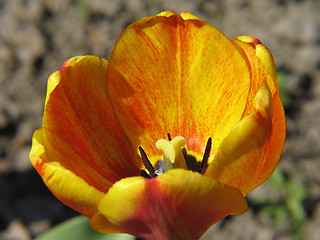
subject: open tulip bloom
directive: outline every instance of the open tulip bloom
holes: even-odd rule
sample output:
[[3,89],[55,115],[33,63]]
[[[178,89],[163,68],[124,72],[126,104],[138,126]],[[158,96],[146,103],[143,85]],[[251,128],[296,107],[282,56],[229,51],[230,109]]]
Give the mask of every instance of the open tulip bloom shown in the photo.
[[175,14],[169,11],[145,18],[128,26],[117,41],[109,61],[95,56],[79,56],[70,59],[49,77],[42,127],[34,133],[30,156],[31,162],[55,196],[67,205],[89,217],[91,228],[103,233],[127,233],[147,240],[170,239],[198,239],[212,225],[228,215],[244,213],[248,208],[245,196],[262,183],[271,175],[278,163],[284,144],[286,128],[284,110],[279,96],[277,75],[271,53],[258,39],[246,36],[236,37],[230,40],[213,26],[188,13]]

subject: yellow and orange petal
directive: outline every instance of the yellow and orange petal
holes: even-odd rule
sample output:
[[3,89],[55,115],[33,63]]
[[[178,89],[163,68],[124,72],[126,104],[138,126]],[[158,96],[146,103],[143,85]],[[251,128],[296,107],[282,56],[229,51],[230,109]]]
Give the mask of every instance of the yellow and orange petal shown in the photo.
[[187,13],[175,15],[171,12],[166,12],[157,16],[145,18],[130,25],[119,38],[111,55],[110,61],[107,72],[107,82],[110,98],[122,127],[131,140],[136,136],[140,136],[136,146],[141,145],[149,154],[160,154],[154,147],[154,143],[160,138],[164,138],[168,132],[174,136],[182,136],[186,138],[188,148],[201,154],[204,150],[207,139],[212,136],[212,152],[214,153],[221,142],[227,135],[231,129],[241,118],[246,105],[250,86],[250,77],[247,64],[239,52],[230,41],[219,31],[211,25]]
[[[56,71],[49,77],[48,88],[42,127],[34,135],[30,158],[32,163],[36,168],[41,176],[46,175],[47,166],[57,163],[83,180],[90,186],[103,193],[107,192],[114,182],[123,178],[138,175],[141,167],[141,161],[137,153],[132,147],[132,145],[123,132],[115,115],[107,94],[106,79],[107,61],[94,56],[72,58],[67,61],[60,70]],[[55,195],[68,201],[62,189],[51,187]],[[68,185],[68,175],[59,174],[60,181],[55,184],[59,185],[63,182]],[[69,200],[68,205],[83,213],[83,210],[72,204],[73,200]]]
[[[223,140],[213,161],[209,166],[205,174],[206,175],[223,183],[239,189],[244,196],[249,192],[264,182],[273,172],[279,160],[281,152],[275,155],[273,153],[283,149],[283,142],[279,142],[273,146],[271,144],[273,129],[272,123],[273,119],[273,107],[272,96],[267,84],[265,83],[259,90],[253,102],[255,112],[245,117],[232,129],[227,137]],[[277,149],[269,149],[274,146]],[[281,135],[286,133],[277,133]]]
[[[273,59],[271,54],[267,48],[262,45],[260,41],[252,37],[238,37],[231,40],[247,62],[251,77],[251,85],[246,108],[243,114],[244,120],[235,126],[235,130],[231,131],[227,139],[223,142],[218,151],[220,157],[216,158],[213,163],[209,168],[208,174],[223,182],[235,187],[238,185],[244,195],[265,181],[271,175],[278,163],[284,144],[286,130],[285,115],[278,91],[278,83]],[[253,102],[264,81],[266,81],[272,97],[269,108],[273,112],[272,117],[267,119],[270,123],[264,124],[263,122],[255,121],[248,125],[248,118],[255,119],[258,112]],[[268,133],[264,143],[254,140],[260,132]],[[246,147],[253,149],[257,147],[254,152],[246,155]],[[229,141],[234,141],[244,145],[238,148]],[[242,141],[239,140],[238,132],[242,134]],[[225,158],[228,155],[228,160],[223,160],[220,164],[220,160]],[[242,160],[238,162],[238,157],[241,155]],[[246,133],[238,129],[246,129]],[[245,170],[240,171],[239,165]],[[224,157],[220,152],[225,152]]]
[[197,173],[180,169],[173,169],[155,178],[147,179],[140,177],[127,178],[115,183],[108,193],[101,201],[98,207],[100,213],[95,216],[91,221],[91,227],[100,232],[115,232],[119,231],[129,233],[144,239],[154,240],[159,239],[198,239],[213,224],[230,214],[240,214],[247,210],[247,202],[237,189],[232,188]]
[[[72,172],[65,168],[57,161],[47,162],[45,164],[43,160],[47,159],[47,154],[50,154],[50,152],[46,151],[43,145],[39,143],[37,139],[41,138],[41,134],[42,135],[46,133],[40,129],[35,132],[33,140],[33,145],[32,149],[30,153],[30,158],[33,162],[32,163],[39,173],[43,179],[47,186],[56,196],[59,199],[67,205],[77,210],[85,215],[90,217],[94,215],[97,211],[97,206],[99,202],[103,197],[104,193],[91,186],[80,177],[76,175]],[[76,191],[76,189],[81,189],[81,191]]]
[[[278,78],[273,57],[271,53],[266,46],[265,46],[256,38],[249,36],[238,36],[240,37],[236,37],[230,41],[235,41],[237,40],[250,46],[255,50],[256,55],[265,69],[270,75],[270,76],[273,80],[277,90],[279,90],[278,85]],[[248,51],[245,52],[248,54]]]
[[[279,94],[278,78],[276,73],[275,64],[271,53],[260,41],[253,37],[245,36],[240,36],[242,37],[237,37],[231,40],[241,51],[245,53],[245,58],[250,66],[251,69],[255,69],[255,76],[260,75],[256,72],[267,72],[269,76],[267,78],[268,85],[270,90],[272,94],[273,102],[273,108],[272,131],[269,148],[266,159],[268,159],[265,164],[269,165],[268,167],[269,171],[263,175],[262,179],[266,179],[275,168],[281,155],[285,140],[286,132],[286,126],[285,115],[282,103]],[[254,84],[260,80],[253,76],[251,92],[251,95],[255,95],[255,90],[256,92],[259,86],[260,85]],[[258,58],[254,58],[255,55]],[[261,68],[262,65],[264,69]]]
[[[58,139],[49,131],[45,129],[39,129],[34,134],[32,142],[32,148],[30,154],[30,159],[33,165],[40,175],[47,186],[55,196],[67,205],[87,216],[92,217],[97,211],[97,205],[104,195],[104,192],[102,192],[88,182],[84,181],[82,177],[67,169],[60,163],[60,157],[70,159],[76,159],[79,157],[72,151],[70,151],[70,147],[65,142]],[[53,149],[50,141],[56,141],[61,147]],[[105,182],[107,187],[112,187],[111,183],[100,177],[101,181]]]

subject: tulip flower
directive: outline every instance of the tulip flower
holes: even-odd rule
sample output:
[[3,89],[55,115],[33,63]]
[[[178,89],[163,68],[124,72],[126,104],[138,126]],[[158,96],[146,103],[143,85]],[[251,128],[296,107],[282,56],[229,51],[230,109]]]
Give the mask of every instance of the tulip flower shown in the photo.
[[128,233],[146,240],[165,239],[198,239],[212,225],[229,214],[241,214],[247,210],[246,194],[261,184],[271,175],[278,163],[284,144],[286,128],[284,111],[279,95],[277,77],[273,59],[268,49],[256,38],[245,36],[229,39],[213,26],[188,13],[175,14],[169,11],[145,18],[128,26],[117,41],[109,61],[95,56],[80,56],[72,58],[49,77],[42,127],[34,133],[30,158],[31,162],[53,194],[67,205],[89,217],[91,228],[103,233]]

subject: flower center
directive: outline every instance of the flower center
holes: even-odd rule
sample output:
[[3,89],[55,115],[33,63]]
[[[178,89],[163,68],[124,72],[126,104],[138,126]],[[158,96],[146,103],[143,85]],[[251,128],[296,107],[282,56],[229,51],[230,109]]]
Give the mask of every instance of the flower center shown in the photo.
[[152,178],[157,176],[171,169],[176,168],[180,168],[195,171],[204,174],[204,173],[208,166],[208,159],[210,154],[212,142],[211,138],[208,139],[202,161],[197,161],[196,157],[187,153],[185,146],[187,141],[181,136],[176,137],[172,140],[171,137],[168,133],[168,140],[165,139],[161,139],[156,142],[156,146],[159,150],[163,151],[163,160],[159,160],[154,167],[149,160],[145,152],[141,146],[139,148],[142,160],[146,170],[140,170],[140,175],[147,178]]

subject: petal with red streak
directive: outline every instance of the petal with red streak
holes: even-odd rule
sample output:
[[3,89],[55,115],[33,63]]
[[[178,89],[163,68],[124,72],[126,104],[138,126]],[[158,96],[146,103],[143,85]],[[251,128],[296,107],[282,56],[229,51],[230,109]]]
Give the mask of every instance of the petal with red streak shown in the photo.
[[279,95],[275,94],[278,90],[278,83],[276,71],[274,66],[274,62],[271,54],[267,48],[263,45],[261,43],[258,39],[251,37],[245,36],[240,37],[234,37],[231,41],[246,61],[250,72],[251,81],[247,104],[243,116],[249,115],[250,113],[254,112],[254,108],[252,102],[256,94],[264,82],[266,81],[271,92],[272,96],[274,100]]
[[153,179],[146,179],[141,177],[137,177],[124,179],[116,183],[101,201],[98,208],[100,213],[93,218],[90,225],[96,230],[102,232],[118,232],[119,230],[148,240],[157,239],[197,239],[213,224],[230,214],[240,214],[247,210],[247,202],[237,189],[232,188],[192,171],[188,171],[181,169],[173,169]]
[[[33,165],[39,173],[47,186],[55,196],[67,205],[87,216],[92,217],[97,211],[97,205],[104,195],[104,194],[75,174],[62,166],[58,161],[54,161],[58,156],[52,152],[48,145],[48,141],[43,141],[50,133],[44,129],[40,129],[34,133],[32,147],[30,154],[30,158]],[[73,152],[69,152],[67,151],[60,154],[67,154],[63,157],[72,159],[74,156]],[[51,161],[47,162],[48,156],[52,156]],[[110,187],[112,183],[106,183],[106,186]],[[42,141],[46,143],[45,146],[39,142]],[[104,179],[101,180],[105,183]]]
[[[37,169],[40,174],[44,174],[42,167],[54,162],[58,163],[64,168],[81,178],[89,185],[101,192],[105,192],[111,187],[113,183],[124,177],[128,177],[138,175],[141,165],[141,160],[122,130],[111,105],[107,94],[106,79],[107,61],[103,59],[93,56],[88,56],[84,57],[76,57],[69,60],[63,65],[61,69],[53,73],[49,78],[47,95],[43,120],[42,128],[38,133],[34,135],[33,152],[29,157],[33,165],[37,165]],[[54,194],[58,196],[65,194],[59,192],[59,188],[54,188]],[[44,153],[36,150],[43,148]],[[80,188],[75,190],[82,191]]]
[[268,48],[261,43],[258,39],[250,36],[238,36],[240,37],[235,37],[232,41],[236,39],[242,42],[252,46],[255,49],[256,55],[259,59],[261,63],[265,68],[267,72],[268,72],[273,80],[276,87],[278,90],[278,79],[274,61],[273,57],[271,53]]
[[154,143],[159,139],[164,138],[168,132],[173,136],[182,136],[186,138],[188,147],[202,155],[208,138],[212,137],[212,152],[216,153],[216,148],[242,116],[247,100],[250,84],[250,77],[246,62],[231,42],[224,35],[211,25],[187,13],[175,15],[171,12],[165,12],[158,16],[146,18],[129,26],[119,38],[111,55],[107,73],[107,82],[110,98],[123,128],[131,139],[140,135],[140,141],[135,142],[136,146],[140,145],[151,155],[160,153],[154,148]]
[[[271,82],[270,78],[267,78],[268,85],[272,94],[273,98],[273,111],[272,130],[272,134],[270,142],[270,146],[267,153],[267,159],[271,159],[266,161],[266,164],[269,163],[273,165],[272,159],[276,159],[281,155],[283,148],[285,140],[286,134],[286,124],[285,115],[282,103],[279,95],[278,86],[278,78],[276,72],[275,64],[272,56],[270,52],[260,41],[253,37],[246,36],[238,37],[231,40],[246,57],[250,69],[255,69],[253,74],[252,81],[252,86],[250,90],[250,96],[254,96],[261,84],[260,82],[264,79],[255,76],[259,76],[259,72],[263,74],[264,71],[268,72],[272,80]],[[265,70],[261,69],[261,65],[264,65]],[[247,108],[248,108],[250,101],[248,101]],[[248,114],[249,110],[244,112]],[[258,59],[254,57],[256,55]]]
[[[247,116],[255,111],[253,106],[252,101],[258,90],[262,86],[263,81],[267,81],[273,100],[273,108],[272,131],[269,148],[267,150],[265,163],[266,169],[274,169],[282,152],[285,140],[286,132],[286,127],[285,114],[278,90],[278,78],[277,78],[275,66],[273,58],[269,50],[256,38],[247,36],[234,37],[231,42],[237,47],[239,51],[247,61],[251,76],[251,85],[246,108],[244,112],[244,116]],[[261,172],[261,179],[266,179],[270,172]]]
[[[271,93],[266,83],[259,89],[254,101],[255,112],[245,117],[237,124],[233,128],[230,133],[220,146],[216,155],[213,161],[208,168],[205,175],[213,178],[225,184],[239,189],[244,196],[249,192],[265,181],[269,177],[276,167],[281,154],[277,151],[278,154],[270,154],[270,150],[271,143],[272,125],[273,105]],[[284,148],[281,143],[273,147]]]

